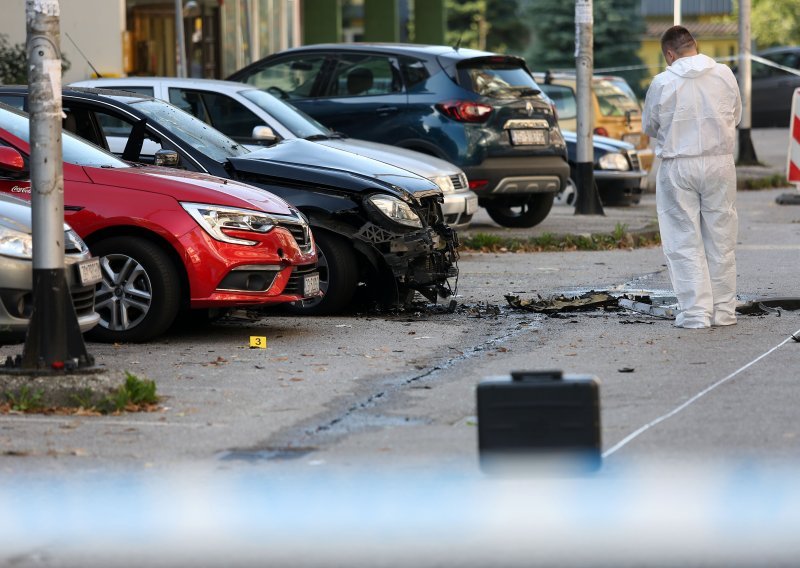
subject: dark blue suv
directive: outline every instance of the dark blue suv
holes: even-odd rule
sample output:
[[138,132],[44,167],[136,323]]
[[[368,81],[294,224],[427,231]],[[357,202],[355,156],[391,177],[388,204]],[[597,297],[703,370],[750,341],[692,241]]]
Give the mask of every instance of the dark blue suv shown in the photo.
[[481,203],[496,222],[507,227],[530,227],[542,221],[550,211],[554,197],[570,178],[565,145],[552,106],[541,93],[522,58],[453,47],[403,44],[321,44],[292,49],[269,56],[234,73],[228,79],[248,83],[280,96],[334,130],[359,138],[396,145],[440,157],[464,169]]

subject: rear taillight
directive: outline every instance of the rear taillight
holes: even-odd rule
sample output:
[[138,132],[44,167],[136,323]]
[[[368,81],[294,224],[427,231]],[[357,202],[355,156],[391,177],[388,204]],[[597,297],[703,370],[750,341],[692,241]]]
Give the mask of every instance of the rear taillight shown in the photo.
[[556,123],[558,120],[558,112],[556,107],[554,103],[552,103],[550,104]]
[[488,184],[488,180],[484,179],[472,179],[468,181],[468,185],[470,190],[480,190],[485,188]]
[[436,108],[446,116],[452,119],[460,122],[481,123],[486,121],[489,117],[493,109],[489,105],[467,101],[447,101],[436,105]]
[[606,128],[602,127],[598,127],[594,129],[593,133],[600,136],[609,137],[609,134]]

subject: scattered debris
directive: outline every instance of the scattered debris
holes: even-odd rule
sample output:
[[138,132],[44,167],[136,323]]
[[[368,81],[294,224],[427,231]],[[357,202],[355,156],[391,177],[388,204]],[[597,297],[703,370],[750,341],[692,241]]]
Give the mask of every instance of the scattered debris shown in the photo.
[[796,342],[800,342],[800,335],[796,335],[794,334],[790,337]]
[[579,296],[569,297],[561,295],[546,299],[538,295],[538,300],[526,300],[514,295],[506,295],[505,298],[512,307],[540,313],[549,314],[568,312],[590,311],[601,308],[618,306],[618,299],[604,292],[591,291]]
[[757,299],[738,306],[737,305],[736,312],[745,315],[765,315],[769,313],[776,313],[780,318],[780,309],[791,311],[800,309],[800,298],[796,297],[783,297],[779,298],[769,298]]
[[679,311],[671,307],[652,304],[649,297],[637,297],[636,299],[622,298],[617,299],[619,306],[636,312],[664,319],[674,319]]
[[636,370],[633,368],[628,367],[625,367],[618,369],[618,372],[623,373],[632,373]]

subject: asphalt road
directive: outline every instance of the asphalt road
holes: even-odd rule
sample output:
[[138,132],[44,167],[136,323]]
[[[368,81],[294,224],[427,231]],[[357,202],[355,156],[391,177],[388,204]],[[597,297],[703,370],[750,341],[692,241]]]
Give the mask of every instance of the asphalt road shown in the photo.
[[[668,295],[670,287],[660,248],[599,252],[516,254],[462,254],[457,312],[450,314],[429,310],[322,318],[234,317],[206,328],[175,333],[147,345],[88,345],[101,364],[155,380],[164,402],[159,412],[102,417],[0,414],[0,537],[0,566],[224,565],[361,566],[699,565],[710,566],[793,565],[799,556],[800,492],[796,479],[800,441],[800,345],[789,337],[800,330],[800,312],[741,317],[736,327],[681,331],[667,322],[632,313],[592,312],[555,318],[515,311],[506,306],[506,292],[528,297],[586,290],[643,290]],[[493,480],[478,469],[475,387],[483,378],[516,370],[545,368],[596,375],[600,381],[604,466],[596,476]],[[800,295],[800,207],[775,205],[775,197],[786,190],[740,192],[739,292],[742,299]],[[253,334],[267,337],[268,349],[248,349]],[[653,208],[653,195],[646,195],[641,208]],[[16,354],[20,348],[2,347],[0,355]]]

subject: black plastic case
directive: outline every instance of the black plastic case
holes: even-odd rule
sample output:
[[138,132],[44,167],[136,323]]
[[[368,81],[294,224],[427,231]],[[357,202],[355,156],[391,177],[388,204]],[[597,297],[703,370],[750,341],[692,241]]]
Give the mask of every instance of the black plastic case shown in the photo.
[[510,376],[489,378],[478,384],[477,391],[477,404],[480,460],[482,469],[490,472],[509,467],[558,464],[590,470],[597,469],[601,464],[601,451],[599,383],[595,376],[587,375],[565,375],[560,371],[514,371]]

